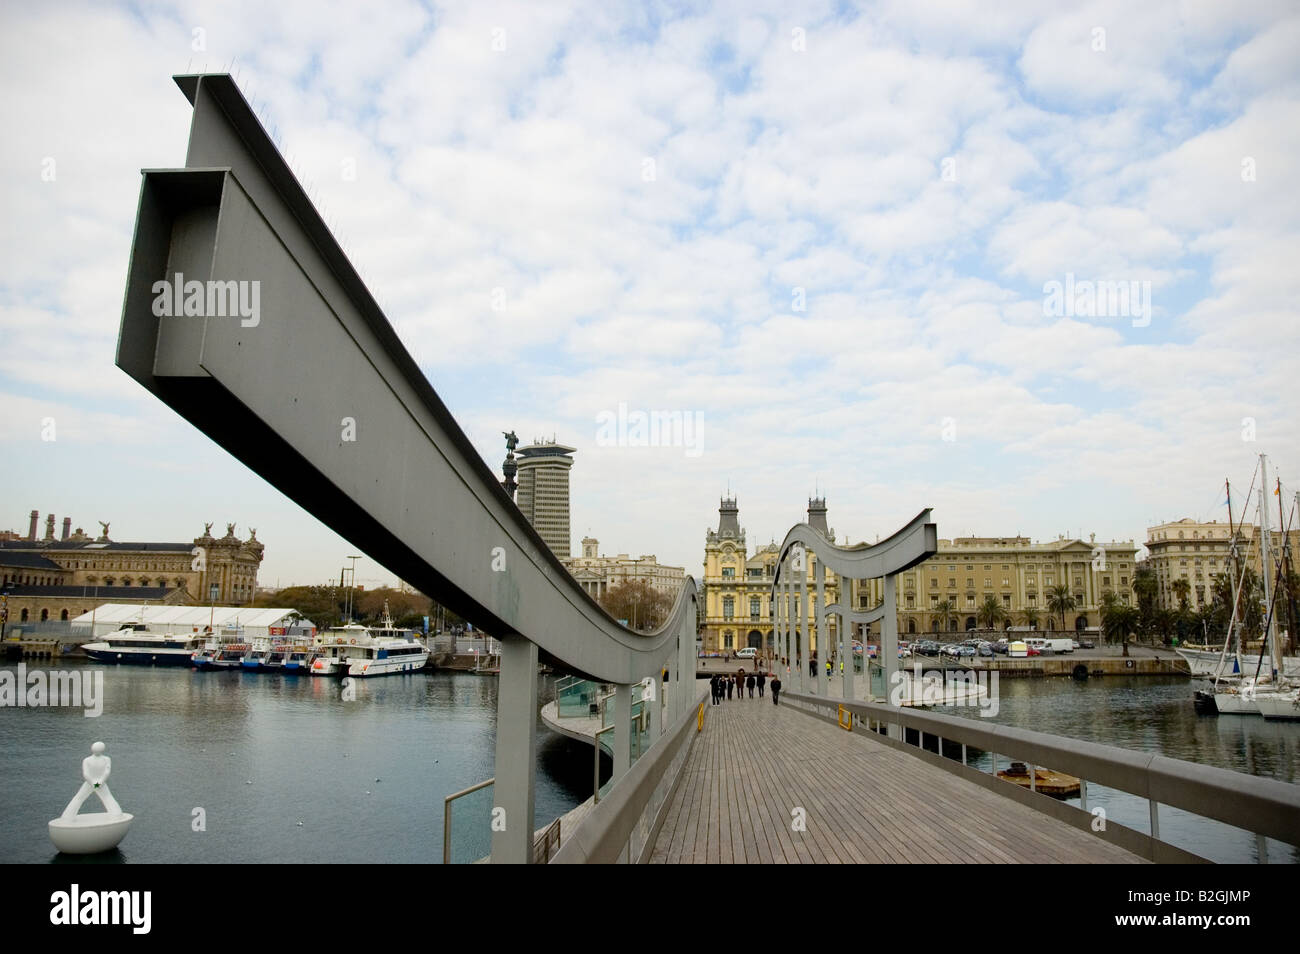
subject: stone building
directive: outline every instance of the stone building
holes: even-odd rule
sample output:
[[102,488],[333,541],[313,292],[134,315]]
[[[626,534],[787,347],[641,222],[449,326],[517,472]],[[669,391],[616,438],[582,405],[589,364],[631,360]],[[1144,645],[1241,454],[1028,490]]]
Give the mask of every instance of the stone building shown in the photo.
[[[738,523],[738,506],[735,498],[725,498],[720,501],[718,529],[706,531],[706,538],[700,620],[701,648],[706,652],[726,652],[748,647],[771,651],[774,646],[771,612],[771,590],[779,547],[775,542],[758,547],[752,556],[748,554],[744,530]],[[803,611],[810,625],[811,649],[816,650],[815,602],[816,557],[809,552],[807,564],[807,591],[796,612]],[[834,535],[827,525],[825,499],[809,499],[808,522],[833,541]],[[825,597],[828,605],[838,600],[839,578],[828,569],[825,575]],[[832,643],[836,635],[833,624],[830,628]]]
[[205,525],[203,534],[188,542],[129,542],[110,539],[108,523],[101,523],[101,535],[92,537],[79,528],[71,530],[71,518],[64,518],[59,538],[54,537],[55,515],[47,515],[44,537],[37,538],[39,512],[32,511],[26,537],[11,531],[0,542],[0,591],[6,595],[9,623],[69,620],[91,610],[95,604],[112,601],[182,604],[211,602],[210,586],[216,585],[215,604],[229,606],[250,605],[256,591],[256,577],[265,549],[252,530],[247,541],[235,536],[235,524],[228,524],[225,537],[213,538],[210,524]]
[[685,580],[685,568],[659,564],[654,554],[632,558],[627,554],[612,556],[601,556],[598,552],[598,539],[586,536],[582,542],[582,555],[561,560],[582,587],[594,598],[599,600],[612,588],[630,580],[644,580],[653,588],[675,599]]

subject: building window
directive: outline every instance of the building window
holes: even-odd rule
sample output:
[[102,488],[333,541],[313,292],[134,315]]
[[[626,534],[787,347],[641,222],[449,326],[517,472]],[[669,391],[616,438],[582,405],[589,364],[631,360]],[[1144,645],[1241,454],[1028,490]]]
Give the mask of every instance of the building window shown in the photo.
[[734,579],[735,575],[735,568],[730,566],[722,567],[722,578],[727,579]]
[[930,584],[931,588],[938,588],[938,578],[931,578]]
[[723,615],[725,619],[730,619],[734,618],[734,597],[728,596],[723,598]]
[[760,615],[760,599],[757,597],[751,597],[749,603],[751,620],[757,620]]

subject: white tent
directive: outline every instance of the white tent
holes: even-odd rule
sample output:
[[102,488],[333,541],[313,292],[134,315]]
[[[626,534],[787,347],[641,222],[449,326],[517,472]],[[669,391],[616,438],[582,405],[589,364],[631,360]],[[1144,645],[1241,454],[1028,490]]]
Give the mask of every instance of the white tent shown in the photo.
[[300,618],[296,610],[285,608],[222,607],[108,603],[97,607],[93,612],[84,614],[71,621],[74,628],[84,628],[88,635],[99,637],[116,631],[128,623],[145,623],[153,633],[186,634],[202,631],[211,624],[214,632],[220,632],[221,626],[239,624],[247,637],[267,636],[271,627],[285,627]]

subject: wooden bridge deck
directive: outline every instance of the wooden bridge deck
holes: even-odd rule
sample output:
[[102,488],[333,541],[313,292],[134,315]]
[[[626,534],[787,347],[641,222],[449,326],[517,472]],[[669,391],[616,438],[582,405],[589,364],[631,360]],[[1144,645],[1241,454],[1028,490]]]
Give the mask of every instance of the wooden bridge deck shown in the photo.
[[[1140,863],[1138,856],[879,742],[782,706],[773,707],[770,696],[705,706],[704,732],[696,739],[650,858],[655,863],[1032,863],[1057,862]],[[806,811],[806,832],[792,831],[792,810],[798,807]]]

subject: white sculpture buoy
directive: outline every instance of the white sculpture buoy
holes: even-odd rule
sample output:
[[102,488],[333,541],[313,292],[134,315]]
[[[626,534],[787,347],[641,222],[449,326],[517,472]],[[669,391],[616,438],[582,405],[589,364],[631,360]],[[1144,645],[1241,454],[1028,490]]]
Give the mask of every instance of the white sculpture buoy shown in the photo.
[[[92,746],[92,755],[82,761],[83,783],[60,817],[49,822],[49,833],[52,841],[61,852],[72,854],[90,854],[114,849],[126,835],[134,816],[123,811],[110,792],[107,783],[111,770],[111,759],[104,754],[105,744],[97,741]],[[105,812],[78,815],[80,808],[93,792],[105,807]]]

